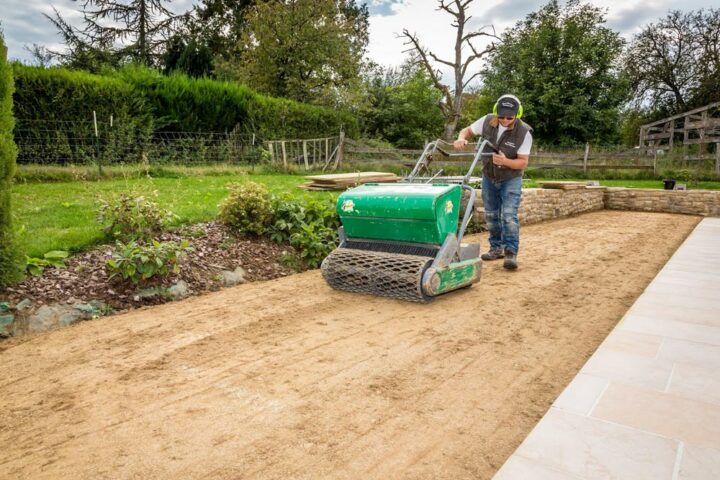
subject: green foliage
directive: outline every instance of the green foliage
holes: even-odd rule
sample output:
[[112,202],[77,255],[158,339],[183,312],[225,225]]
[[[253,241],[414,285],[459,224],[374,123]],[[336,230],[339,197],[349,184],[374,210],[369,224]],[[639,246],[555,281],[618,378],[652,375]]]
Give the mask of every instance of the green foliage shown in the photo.
[[[31,67],[13,64],[17,85],[15,96],[16,115],[21,121],[17,128],[37,141],[27,143],[62,145],[55,148],[58,163],[63,163],[62,152],[80,148],[72,139],[93,137],[92,112],[96,110],[101,132],[111,131],[106,124],[112,114],[114,121],[113,131],[117,138],[114,149],[124,161],[137,161],[144,153],[151,154],[150,135],[152,131],[223,132],[253,133],[262,138],[310,137],[334,134],[342,128],[352,137],[358,131],[356,118],[346,112],[260,95],[243,85],[206,79],[194,79],[181,74],[166,76],[149,69],[130,66],[100,75],[57,68]],[[112,147],[112,141],[103,133],[103,151]],[[94,155],[94,144],[84,145],[89,159]],[[129,149],[128,159],[123,147],[134,147],[128,138],[142,145]],[[54,122],[63,128],[48,128]],[[37,160],[44,160],[39,151]]]
[[627,75],[631,79],[636,103],[651,105],[658,119],[708,104],[720,100],[720,56],[718,52],[718,41],[720,37],[720,9],[712,9],[686,12],[672,11],[657,22],[646,25],[641,32],[634,36],[624,56],[624,65]]
[[366,107],[361,111],[362,127],[365,136],[382,138],[401,148],[421,148],[425,141],[437,138],[442,135],[444,122],[443,116],[437,105],[443,96],[433,85],[432,81],[426,72],[407,63],[401,69],[376,72],[366,79],[366,87],[368,99]]
[[13,136],[13,129],[15,125],[15,119],[13,115],[13,96],[14,85],[12,71],[6,60],[6,48],[3,35],[0,30],[0,287],[8,285],[19,279],[22,274],[22,255],[18,247],[13,227],[10,192],[15,170],[17,151]]
[[617,140],[619,129],[619,106],[628,98],[628,85],[616,67],[624,42],[618,33],[605,26],[605,13],[601,8],[575,0],[570,0],[562,7],[557,0],[552,0],[539,10],[531,14],[502,35],[502,42],[491,56],[488,69],[484,73],[485,84],[484,93],[495,99],[506,93],[513,93],[521,99],[525,112],[525,119],[534,129],[536,138],[552,144],[595,143],[611,143]]
[[147,241],[160,234],[164,228],[177,218],[173,213],[160,207],[156,203],[141,196],[134,196],[126,193],[122,193],[117,196],[108,200],[104,199],[99,200],[100,205],[97,218],[98,223],[103,224],[106,237],[118,239],[125,242],[133,240]]
[[45,267],[50,266],[58,268],[63,268],[66,266],[64,262],[69,255],[68,251],[51,251],[44,254],[42,258],[30,257],[26,257],[26,268],[29,273],[34,276],[40,276],[43,272]]
[[262,235],[272,219],[272,206],[270,194],[264,185],[252,182],[241,184],[233,183],[229,185],[230,193],[219,205],[218,220],[242,235]]
[[363,53],[368,42],[368,10],[366,5],[357,6],[355,0],[291,0],[282,2],[259,2],[249,10],[245,18],[246,24],[240,40],[240,56],[220,65],[217,72],[220,77],[239,79],[262,93],[310,103],[333,105],[341,104],[358,85]]
[[164,277],[170,274],[179,272],[179,263],[185,252],[191,249],[186,239],[179,244],[173,241],[161,242],[153,240],[151,244],[143,245],[133,241],[125,244],[118,241],[116,251],[106,263],[106,268],[110,274],[110,279],[120,277],[124,280],[129,280],[134,284],[142,283],[154,277]]
[[270,239],[278,243],[288,243],[299,251],[300,259],[305,266],[312,268],[318,267],[322,261],[337,245],[337,230],[340,226],[340,220],[334,209],[334,201],[302,203],[285,194],[284,196],[273,197],[273,220],[268,229]]

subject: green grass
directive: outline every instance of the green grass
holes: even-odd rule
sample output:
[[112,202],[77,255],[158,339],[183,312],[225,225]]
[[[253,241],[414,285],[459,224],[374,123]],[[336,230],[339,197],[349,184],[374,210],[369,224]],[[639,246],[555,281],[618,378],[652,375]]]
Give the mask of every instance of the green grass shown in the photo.
[[218,203],[227,195],[226,185],[231,182],[242,182],[250,180],[265,184],[271,192],[279,194],[287,191],[297,197],[318,199],[331,198],[334,194],[326,192],[306,192],[296,187],[304,181],[303,176],[283,175],[235,175],[231,176],[194,176],[179,178],[136,178],[125,180],[112,180],[92,182],[40,183],[16,184],[13,188],[13,209],[16,225],[20,230],[20,243],[30,257],[38,257],[51,250],[80,251],[101,242],[103,238],[101,227],[96,221],[98,205],[97,200],[102,197],[108,198],[118,192],[133,192],[151,197],[160,205],[179,216],[179,224],[207,221],[215,218]]
[[[51,250],[81,251],[104,241],[101,227],[95,220],[99,198],[108,198],[120,192],[131,192],[152,197],[158,204],[179,216],[178,224],[193,223],[215,219],[218,204],[227,194],[226,185],[230,182],[256,181],[265,184],[273,194],[287,192],[297,197],[309,199],[333,198],[338,194],[326,192],[307,192],[297,188],[305,180],[300,174],[261,174],[245,173],[249,167],[219,166],[215,167],[166,167],[149,172],[137,168],[112,170],[111,179],[88,181],[87,175],[93,170],[79,169],[75,170],[33,167],[22,170],[21,181],[13,187],[13,209],[16,225],[20,230],[20,243],[30,257],[39,257]],[[663,188],[662,180],[600,180],[601,185],[637,188]],[[720,180],[687,185],[691,188],[720,189]],[[540,179],[529,179],[524,182],[524,187],[535,187]],[[77,181],[63,181],[69,175]],[[147,174],[161,176],[153,178]]]
[[[663,189],[663,180],[628,180],[622,179],[614,180],[598,180],[601,186],[633,188],[640,188]],[[678,181],[678,183],[685,183],[689,189],[697,189],[720,190],[720,181],[702,181],[694,183],[690,182],[684,182]],[[536,178],[524,180],[523,187],[533,188],[538,186],[538,182],[547,181],[556,181],[556,179],[549,179]],[[572,181],[585,182],[588,180],[582,179],[563,179],[559,181]]]

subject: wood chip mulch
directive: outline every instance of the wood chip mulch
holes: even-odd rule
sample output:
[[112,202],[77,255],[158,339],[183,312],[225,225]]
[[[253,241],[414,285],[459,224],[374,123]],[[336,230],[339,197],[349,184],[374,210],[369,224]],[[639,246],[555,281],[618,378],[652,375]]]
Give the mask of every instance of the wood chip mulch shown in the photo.
[[162,295],[138,298],[138,291],[153,287],[168,287],[183,279],[188,284],[190,296],[223,288],[220,272],[241,267],[246,271],[245,281],[267,280],[291,274],[295,271],[281,262],[283,256],[295,254],[291,246],[280,245],[263,238],[237,238],[223,226],[215,222],[210,222],[183,227],[172,232],[165,233],[158,239],[162,241],[187,239],[192,249],[182,258],[180,271],[165,278],[137,286],[110,278],[104,266],[113,253],[113,245],[103,245],[89,251],[69,257],[66,262],[67,268],[46,268],[42,275],[37,277],[29,276],[22,282],[0,291],[0,299],[14,305],[25,299],[30,299],[35,306],[45,304],[87,302],[97,299],[113,308],[116,312],[145,305],[154,305],[171,301]]

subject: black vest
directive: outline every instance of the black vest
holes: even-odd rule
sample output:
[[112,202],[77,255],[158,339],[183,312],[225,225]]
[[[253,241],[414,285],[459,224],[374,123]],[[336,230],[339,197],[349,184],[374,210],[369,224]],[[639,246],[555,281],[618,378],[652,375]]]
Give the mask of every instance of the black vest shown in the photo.
[[[520,119],[516,120],[514,127],[505,131],[498,140],[497,135],[499,126],[493,127],[490,125],[491,115],[485,119],[482,132],[482,136],[494,144],[510,159],[516,159],[518,150],[522,144],[528,132],[532,132],[532,128]],[[515,177],[522,176],[524,170],[517,170],[506,167],[494,166],[491,155],[482,155],[483,169],[483,175],[487,176],[494,181],[504,181]],[[483,153],[494,153],[490,147],[486,146]]]

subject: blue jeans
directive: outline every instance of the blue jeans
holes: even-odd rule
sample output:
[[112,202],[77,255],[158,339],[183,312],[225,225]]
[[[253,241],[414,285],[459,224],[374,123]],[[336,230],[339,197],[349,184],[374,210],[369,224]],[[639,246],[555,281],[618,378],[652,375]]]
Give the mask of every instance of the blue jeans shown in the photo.
[[491,249],[502,249],[517,253],[519,249],[519,229],[518,210],[521,199],[522,177],[518,176],[505,181],[496,182],[483,175],[482,188],[482,195],[485,213],[485,219],[488,226],[490,235],[489,240]]

